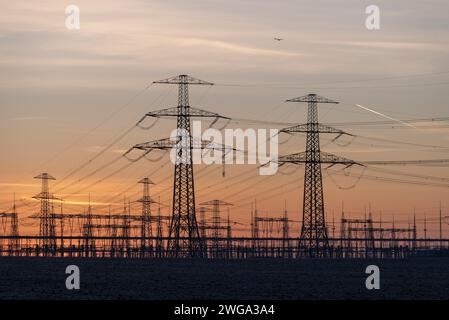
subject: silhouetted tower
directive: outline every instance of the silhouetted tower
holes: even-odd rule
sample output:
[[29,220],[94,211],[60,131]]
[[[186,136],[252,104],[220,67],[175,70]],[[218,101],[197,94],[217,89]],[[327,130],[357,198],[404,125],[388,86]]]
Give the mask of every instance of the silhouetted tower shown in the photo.
[[205,218],[206,208],[204,207],[200,207],[199,210],[199,220],[200,234],[203,239],[207,238],[206,237],[206,216]]
[[64,230],[65,222],[64,215],[63,204],[61,201],[60,208],[60,218],[61,216],[59,223],[60,221],[60,226],[59,230],[60,230],[59,234],[60,240],[60,256],[64,256],[65,249],[64,238]]
[[282,244],[283,250],[283,255],[284,257],[288,257],[290,256],[290,252],[289,233],[289,225],[288,214],[286,206],[285,206],[284,210],[283,221],[282,232],[283,240]]
[[287,102],[293,102],[308,103],[308,108],[307,123],[283,129],[280,131],[286,133],[306,133],[306,151],[300,153],[279,157],[278,162],[282,165],[287,163],[300,164],[305,164],[303,204],[303,220],[299,245],[299,256],[320,257],[328,256],[329,250],[328,232],[326,227],[324,211],[324,200],[321,164],[329,164],[329,166],[340,164],[349,167],[358,163],[345,158],[320,151],[320,133],[324,133],[337,134],[336,139],[342,135],[347,134],[341,130],[319,124],[317,105],[319,103],[328,103],[337,104],[338,102],[325,98],[315,94],[307,94],[309,95],[287,100]]
[[162,236],[163,238],[162,221],[161,211],[160,196],[158,199],[158,216],[156,227],[156,256],[158,257],[162,257],[163,251],[163,241]]
[[415,254],[417,247],[417,233],[416,218],[416,214],[414,210],[413,221],[413,251]]
[[427,215],[428,214],[424,213],[424,248],[427,249]]
[[382,211],[380,211],[379,214],[379,226],[380,231],[379,233],[380,245],[381,259],[383,256],[383,249],[384,245],[383,241],[384,235],[382,224]]
[[254,207],[253,224],[253,237],[255,238],[259,238],[259,224],[258,215],[257,202],[255,202]]
[[143,255],[146,256],[148,250],[152,251],[153,245],[152,234],[151,207],[152,201],[150,197],[149,185],[154,183],[147,177],[142,179],[138,183],[143,184],[143,193],[142,198],[138,200],[142,205],[142,213],[141,236],[141,247]]
[[86,215],[84,227],[84,236],[85,252],[85,256],[88,257],[92,255],[94,251],[94,240],[92,239],[93,235],[93,230],[92,226],[93,224],[92,213],[92,209],[90,201],[90,195],[89,198],[89,204],[88,209]]
[[[219,119],[230,119],[221,115],[200,109],[190,107],[189,100],[189,85],[214,85],[212,83],[193,78],[187,75],[180,75],[168,79],[152,82],[159,84],[173,84],[178,85],[178,106],[157,111],[149,112],[140,120],[139,125],[147,117],[177,117],[177,129],[175,139],[164,139],[138,144],[125,153],[125,157],[133,149],[145,150],[145,155],[154,150],[168,150],[175,149],[175,160],[173,192],[172,218],[170,223],[168,240],[167,255],[171,257],[200,257],[204,256],[205,249],[200,237],[196,215],[192,150],[207,148],[215,149],[210,146],[211,142],[197,141],[191,137],[191,118],[215,118],[214,124]],[[222,149],[229,150],[221,145]]]
[[157,83],[178,84],[177,130],[177,135],[181,141],[177,144],[176,155],[177,154],[174,172],[173,201],[173,211],[169,234],[168,249],[169,255],[176,256],[201,256],[204,254],[197,223],[195,209],[196,211],[192,153],[192,144],[190,111],[188,84],[213,85],[211,83],[192,78],[186,75],[180,75],[173,78],[154,82]]
[[[14,195],[13,211],[9,213],[6,212],[0,213],[0,235],[5,236],[9,236],[7,243],[7,254],[11,256],[20,253],[20,246],[18,226],[18,220],[16,208],[15,197]],[[3,255],[3,244],[4,240],[0,238],[0,256]]]
[[14,195],[13,213],[12,211],[11,220],[11,230],[10,235],[15,238],[11,238],[9,243],[10,251],[13,253],[18,254],[20,249],[20,245],[18,237],[19,237],[18,217],[17,213],[15,200],[15,196]]
[[226,255],[226,256],[228,259],[232,257],[232,230],[230,218],[230,210],[228,207],[227,212],[227,225],[226,229],[227,233]]
[[374,258],[375,256],[375,239],[373,221],[371,208],[371,204],[370,203],[369,210],[369,215],[367,220],[366,221],[367,226],[366,227],[366,242],[365,246],[366,254]]
[[345,221],[344,206],[342,205],[341,217],[340,224],[340,241],[341,257],[344,257],[345,255],[345,240],[347,235],[346,234],[346,227],[345,229],[346,224]]
[[253,232],[253,244],[252,242],[253,248],[253,253],[257,256],[259,256],[260,252],[260,247],[259,230],[260,230],[259,226],[258,211],[257,207],[257,203],[255,200],[254,207],[253,220],[252,224],[253,228],[252,234]]
[[370,243],[369,245],[371,249],[372,250],[374,251],[376,247],[375,246],[375,242],[374,225],[374,221],[372,216],[372,212],[370,212],[369,215],[368,228],[369,232],[368,233],[370,241]]
[[125,200],[124,207],[124,214],[122,220],[122,235],[124,239],[124,247],[126,252],[126,256],[129,257],[130,255],[130,240],[131,232],[130,234],[131,228],[131,216],[130,218],[131,212],[130,203],[129,201],[127,206],[126,202]]
[[408,230],[409,228],[408,235],[408,240],[409,240],[407,244],[409,247],[410,249],[412,246],[412,234],[413,228],[412,230],[411,225],[410,216],[408,216]]
[[57,180],[47,173],[43,173],[33,178],[42,180],[41,192],[37,195],[32,198],[40,199],[40,225],[39,234],[41,238],[39,240],[39,245],[42,249],[45,256],[49,254],[54,254],[56,250],[56,244],[55,223],[54,214],[52,211],[52,201],[58,199],[54,197],[54,195],[49,193],[49,180]]

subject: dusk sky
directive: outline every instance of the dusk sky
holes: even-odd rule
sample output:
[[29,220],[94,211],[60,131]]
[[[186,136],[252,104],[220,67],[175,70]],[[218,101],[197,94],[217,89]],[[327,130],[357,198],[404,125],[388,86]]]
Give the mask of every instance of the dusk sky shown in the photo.
[[[154,1],[130,0],[85,1],[0,1],[2,9],[0,13],[0,211],[10,210],[15,192],[21,218],[38,212],[38,203],[30,197],[40,192],[40,181],[32,178],[42,172],[49,172],[57,179],[53,185],[102,150],[134,124],[147,112],[177,106],[177,87],[164,85],[147,86],[153,81],[184,73],[216,84],[211,87],[190,87],[190,105],[237,119],[258,120],[262,122],[239,120],[231,123],[230,128],[283,128],[283,123],[305,123],[307,109],[305,104],[283,103],[287,99],[297,97],[313,92],[340,102],[336,105],[319,105],[320,121],[338,127],[339,123],[388,120],[354,105],[361,104],[395,119],[422,119],[449,117],[449,2],[442,0],[418,1],[260,1]],[[407,221],[415,208],[419,219],[437,217],[440,200],[445,214],[449,216],[449,167],[384,167],[380,170],[394,170],[395,175],[370,167],[364,172],[353,168],[352,178],[323,172],[327,220],[339,218],[343,201],[349,215],[363,215],[365,207],[371,203],[373,214],[387,220]],[[57,196],[64,198],[67,212],[83,212],[90,196],[96,210],[105,212],[110,201],[114,208],[120,208],[124,195],[133,201],[139,198],[141,186],[135,182],[148,175],[155,183],[150,192],[170,206],[173,168],[167,156],[156,162],[142,160],[106,179],[111,174],[128,163],[124,158],[101,170],[97,170],[137,143],[168,137],[175,124],[172,120],[160,120],[150,131],[136,128],[87,166],[53,188]],[[221,177],[221,166],[196,168],[197,203],[218,198],[234,204],[231,213],[233,220],[249,223],[251,204],[255,199],[262,215],[280,216],[286,202],[292,220],[301,220],[304,166],[283,168],[276,176],[267,177],[259,176],[256,166],[227,166],[225,178]],[[399,123],[375,127],[342,125],[342,129],[357,136],[351,145],[341,146],[331,142],[332,136],[322,136],[321,149],[355,160],[416,160],[449,158],[449,127],[447,121],[430,122],[421,121],[409,126]],[[365,27],[365,8],[372,3],[380,7],[380,30],[372,31]],[[65,9],[70,3],[80,8],[80,30],[67,30]],[[304,135],[298,135],[279,147],[281,155],[304,151]],[[418,184],[374,181],[375,177],[418,181]],[[437,177],[425,181],[424,176]],[[285,40],[275,42],[274,36]],[[409,176],[397,175],[398,170]]]

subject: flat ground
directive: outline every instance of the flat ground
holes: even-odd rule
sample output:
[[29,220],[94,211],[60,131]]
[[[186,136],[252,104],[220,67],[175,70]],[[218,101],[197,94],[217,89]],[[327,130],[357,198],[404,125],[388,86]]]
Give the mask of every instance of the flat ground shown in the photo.
[[[449,299],[449,258],[418,258],[403,260],[286,260],[264,259],[226,261],[226,260],[165,260],[97,259],[40,258],[0,257],[0,299],[187,299],[359,299]],[[81,290],[68,291],[65,286],[65,267],[72,264],[76,265],[80,268],[81,278]],[[379,266],[381,273],[381,289],[368,291],[365,287],[365,267],[371,264]]]

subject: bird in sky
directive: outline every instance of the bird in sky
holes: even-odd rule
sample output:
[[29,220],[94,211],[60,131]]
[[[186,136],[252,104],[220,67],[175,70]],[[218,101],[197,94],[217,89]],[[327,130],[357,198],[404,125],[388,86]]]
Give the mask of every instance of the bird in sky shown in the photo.
[[274,40],[279,41],[285,40],[281,38],[276,38],[275,36]]

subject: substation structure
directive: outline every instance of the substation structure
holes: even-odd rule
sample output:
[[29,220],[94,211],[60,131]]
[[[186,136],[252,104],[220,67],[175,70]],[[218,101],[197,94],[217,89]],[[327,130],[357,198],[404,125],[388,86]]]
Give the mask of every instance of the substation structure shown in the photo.
[[[41,205],[45,208],[46,216],[41,213],[27,215],[27,219],[33,221],[35,226],[39,225],[39,235],[21,236],[19,230],[20,223],[16,211],[0,213],[0,256],[22,256],[108,258],[176,258],[170,245],[171,238],[172,216],[166,213],[167,209],[149,197],[150,179],[144,178],[138,182],[143,185],[142,197],[135,201],[141,204],[141,212],[131,212],[130,202],[124,203],[122,212],[112,214],[94,213],[92,207],[88,207],[86,213],[55,213],[53,203],[56,198],[49,192],[48,183],[42,183],[47,193],[40,192]],[[291,226],[298,222],[289,219],[287,209],[278,217],[261,217],[257,209],[249,211],[251,222],[248,226],[230,219],[231,204],[221,200],[215,199],[200,204],[198,225],[199,235],[198,239],[202,242],[204,253],[200,258],[223,259],[267,258],[283,258],[287,259],[306,258],[301,249],[301,237],[291,236]],[[423,255],[449,255],[449,239],[437,238],[425,238],[426,230],[420,233],[425,237],[418,237],[416,222],[406,228],[396,227],[394,223],[389,223],[373,220],[371,216],[360,218],[348,218],[342,213],[340,221],[339,236],[335,237],[335,224],[325,226],[327,230],[332,230],[333,237],[327,239],[329,244],[325,258],[401,258]],[[252,236],[242,237],[233,235],[233,231],[249,230]],[[51,177],[47,173],[38,177]],[[156,207],[156,212],[152,212],[152,207]],[[181,238],[182,242],[189,238]],[[46,222],[51,228],[45,227]]]

